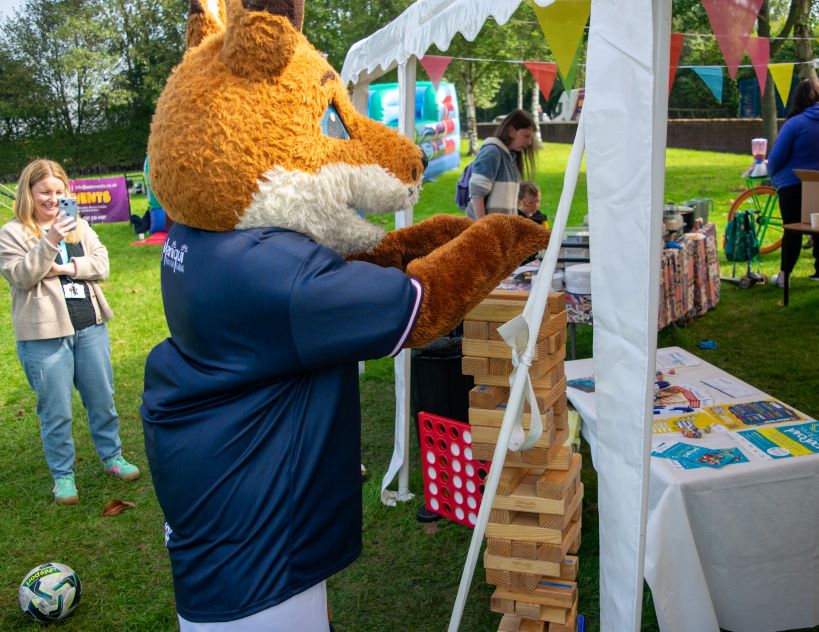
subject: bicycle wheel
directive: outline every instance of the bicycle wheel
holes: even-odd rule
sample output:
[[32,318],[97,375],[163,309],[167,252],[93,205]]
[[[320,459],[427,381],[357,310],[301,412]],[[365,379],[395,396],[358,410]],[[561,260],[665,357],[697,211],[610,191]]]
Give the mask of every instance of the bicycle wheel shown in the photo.
[[755,220],[755,232],[760,245],[760,254],[767,254],[775,251],[781,247],[783,232],[783,223],[779,207],[777,191],[772,186],[758,186],[743,192],[733,203],[728,214],[729,222],[739,210],[750,210],[754,212]]

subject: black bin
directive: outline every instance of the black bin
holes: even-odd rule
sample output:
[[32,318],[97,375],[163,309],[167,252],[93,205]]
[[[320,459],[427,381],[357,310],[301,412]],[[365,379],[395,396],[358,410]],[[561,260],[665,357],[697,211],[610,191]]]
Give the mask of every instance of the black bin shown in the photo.
[[462,348],[462,337],[442,337],[422,348],[412,350],[411,359],[411,409],[417,425],[417,413],[421,411],[468,423],[469,391],[474,385],[473,377],[461,374]]

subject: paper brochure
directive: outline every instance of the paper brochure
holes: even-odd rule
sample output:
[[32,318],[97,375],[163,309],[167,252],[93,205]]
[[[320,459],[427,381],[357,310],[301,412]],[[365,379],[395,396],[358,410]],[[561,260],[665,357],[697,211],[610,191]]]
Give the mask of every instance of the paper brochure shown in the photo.
[[814,454],[819,453],[819,422],[812,421],[807,423],[785,426],[738,431],[737,435],[751,445],[757,454],[766,458],[777,459]]

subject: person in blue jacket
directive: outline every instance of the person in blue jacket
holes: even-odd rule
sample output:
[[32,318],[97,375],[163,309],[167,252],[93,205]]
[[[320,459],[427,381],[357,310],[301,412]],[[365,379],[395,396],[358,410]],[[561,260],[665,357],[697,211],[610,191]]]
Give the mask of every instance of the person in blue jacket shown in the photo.
[[[777,190],[783,224],[801,222],[802,187],[800,178],[794,173],[793,169],[808,169],[819,170],[819,87],[812,79],[804,79],[799,84],[794,95],[792,106],[776,140],[768,160],[768,171]],[[785,233],[782,243],[780,272],[770,280],[780,286],[784,285],[784,272],[791,273],[800,254],[802,235],[795,233]],[[819,282],[819,241],[814,240],[812,250],[814,261],[814,273],[808,278]]]

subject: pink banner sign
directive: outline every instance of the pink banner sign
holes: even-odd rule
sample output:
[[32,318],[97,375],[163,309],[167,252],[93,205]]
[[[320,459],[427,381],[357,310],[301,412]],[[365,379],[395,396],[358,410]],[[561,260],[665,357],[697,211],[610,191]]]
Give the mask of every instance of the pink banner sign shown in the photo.
[[767,78],[768,68],[768,64],[770,60],[770,39],[763,37],[749,37],[747,44],[747,51],[753,65],[758,81],[760,89],[760,95],[764,94]]
[[670,44],[670,53],[669,80],[668,89],[670,94],[682,49],[684,38],[684,33],[671,33]]
[[557,67],[556,63],[544,62],[525,61],[524,64],[530,72],[538,85],[541,92],[545,99],[548,100],[554,83],[557,71]]
[[701,0],[708,15],[714,35],[723,54],[731,78],[734,79],[745,51],[747,42],[756,20],[763,0]]
[[78,206],[81,217],[92,224],[97,223],[126,222],[130,220],[130,204],[125,176],[121,177],[74,180],[69,183],[72,193],[78,200]]
[[451,61],[453,57],[445,56],[426,55],[418,60],[429,77],[436,91],[447,67]]

